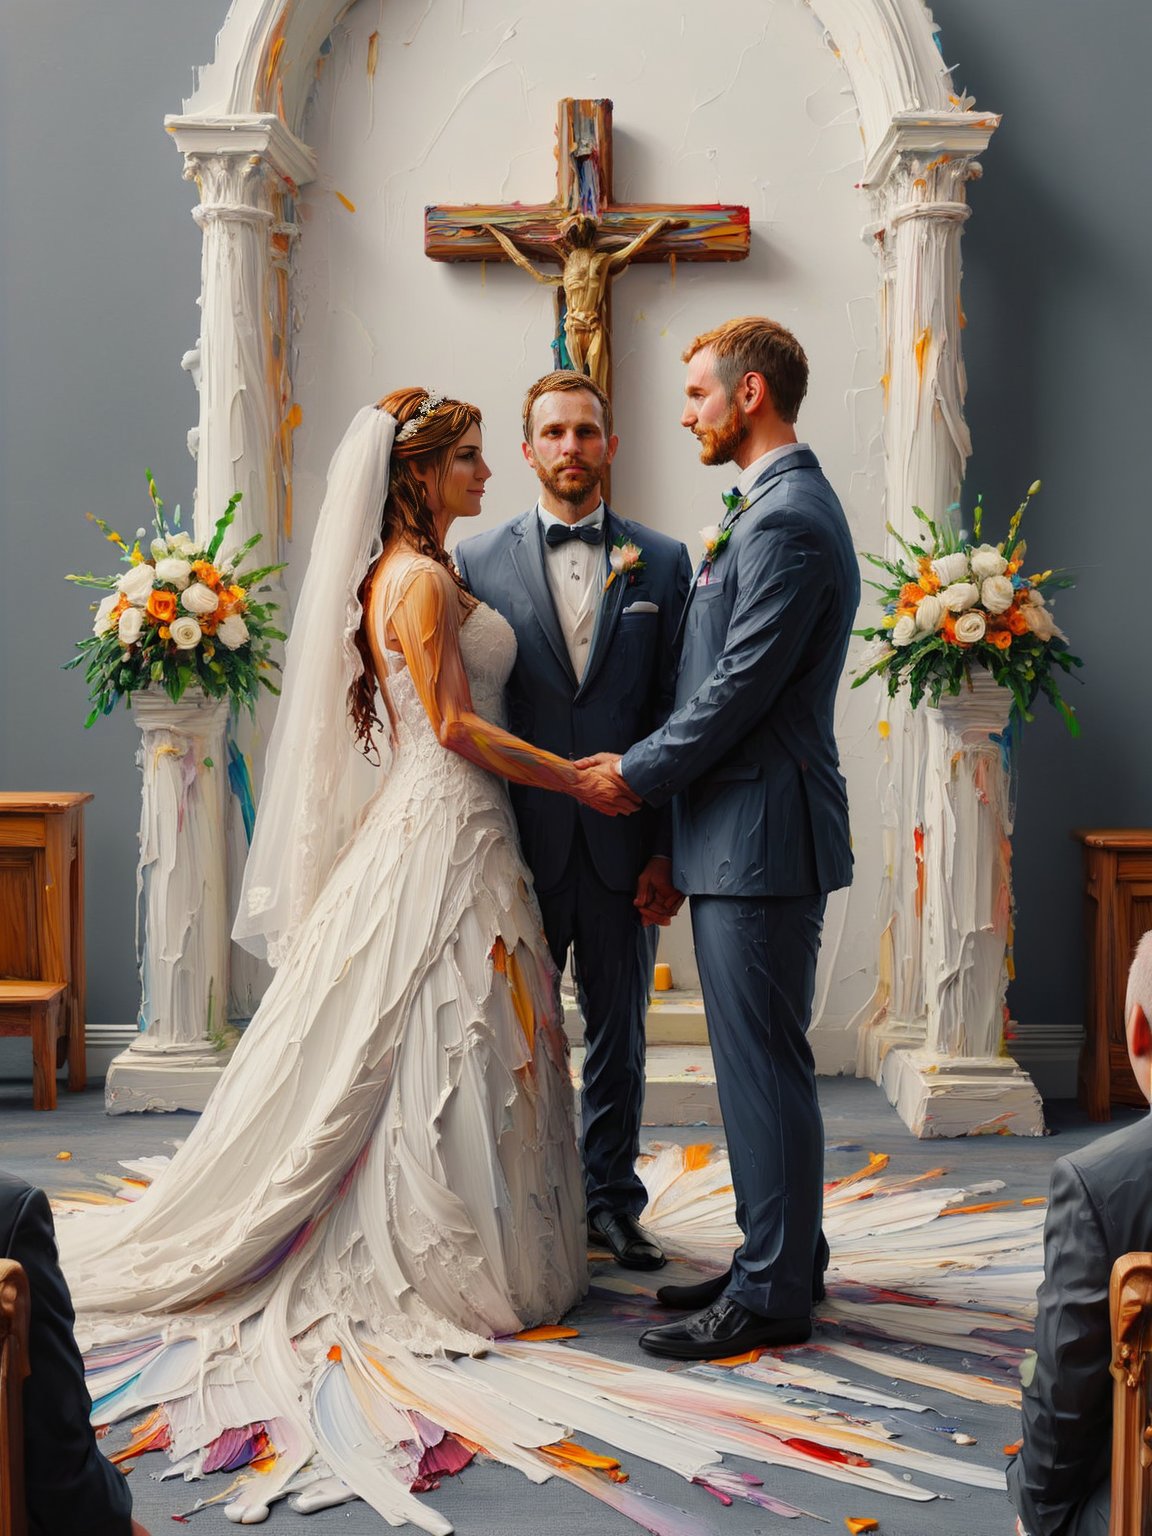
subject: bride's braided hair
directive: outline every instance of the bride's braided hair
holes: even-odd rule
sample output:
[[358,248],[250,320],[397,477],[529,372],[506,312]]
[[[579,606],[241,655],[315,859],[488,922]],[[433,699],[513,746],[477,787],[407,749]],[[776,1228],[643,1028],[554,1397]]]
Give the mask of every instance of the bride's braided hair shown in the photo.
[[[398,433],[391,454],[388,492],[382,512],[381,536],[385,548],[398,539],[445,568],[461,591],[466,590],[448,554],[437,537],[434,520],[426,502],[424,487],[412,470],[432,468],[441,489],[451,461],[452,449],[469,428],[481,424],[480,410],[468,403],[445,398],[428,407],[429,391],[418,386],[396,390],[379,400],[376,407],[394,416],[401,429],[414,420],[418,424],[402,442]],[[355,642],[364,669],[349,690],[349,711],[360,748],[370,758],[376,751],[372,731],[383,726],[377,711],[378,680],[368,636],[367,602],[373,570],[362,581],[358,594],[363,611]]]

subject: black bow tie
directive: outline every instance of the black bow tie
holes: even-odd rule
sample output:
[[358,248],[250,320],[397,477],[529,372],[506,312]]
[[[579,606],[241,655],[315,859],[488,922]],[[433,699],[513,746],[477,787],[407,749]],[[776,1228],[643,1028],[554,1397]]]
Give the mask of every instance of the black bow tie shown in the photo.
[[545,527],[545,538],[549,547],[557,547],[573,539],[578,539],[590,545],[602,544],[604,537],[603,523],[572,526],[559,522],[552,522]]

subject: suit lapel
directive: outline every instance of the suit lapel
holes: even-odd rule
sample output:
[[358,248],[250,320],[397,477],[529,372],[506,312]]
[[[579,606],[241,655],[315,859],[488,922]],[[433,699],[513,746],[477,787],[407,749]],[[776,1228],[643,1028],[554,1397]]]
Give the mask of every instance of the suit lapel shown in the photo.
[[[782,474],[795,468],[819,468],[819,462],[811,450],[805,447],[783,456],[768,466],[758,478],[745,499],[745,503],[736,514],[725,518],[722,526],[731,529],[750,510],[758,503]],[[674,638],[674,647],[679,645],[691,605],[694,600],[697,582],[704,569],[705,562],[702,558],[694,571],[687,599]]]
[[577,684],[562,631],[558,622],[545,570],[542,542],[534,510],[530,510],[513,528],[511,555],[512,563],[528,594],[537,619],[556,658],[573,687]]
[[[626,603],[625,594],[629,585],[628,576],[618,576],[602,594],[599,603],[584,674],[580,681],[577,697],[584,693],[594,681],[610,651],[622,610]],[[606,506],[605,511],[604,575],[606,583],[610,574],[608,555],[616,541],[627,536],[627,527]]]

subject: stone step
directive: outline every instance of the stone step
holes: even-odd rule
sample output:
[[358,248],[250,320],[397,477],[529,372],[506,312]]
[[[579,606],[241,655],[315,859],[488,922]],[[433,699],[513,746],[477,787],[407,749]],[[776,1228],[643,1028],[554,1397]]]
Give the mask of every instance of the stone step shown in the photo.
[[[646,1035],[649,1045],[685,1045],[706,1047],[708,1038],[702,996],[699,990],[677,988],[653,994],[648,1011]],[[566,984],[562,989],[566,1032],[574,1047],[583,1041],[583,1029],[574,993]]]
[[[721,1120],[712,1057],[708,1046],[648,1045],[646,1057],[646,1082],[643,1118],[644,1126],[720,1126]],[[572,1047],[572,1070],[574,1084],[579,1090],[584,1057],[583,1045]]]

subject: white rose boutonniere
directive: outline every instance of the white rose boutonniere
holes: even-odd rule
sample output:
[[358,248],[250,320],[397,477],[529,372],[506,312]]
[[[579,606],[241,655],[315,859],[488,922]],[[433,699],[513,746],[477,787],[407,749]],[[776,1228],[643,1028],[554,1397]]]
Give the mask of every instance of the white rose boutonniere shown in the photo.
[[618,576],[627,576],[630,584],[634,581],[636,573],[645,568],[641,547],[626,538],[620,538],[612,547],[609,552],[610,573],[602,590],[607,591]]
[[976,612],[965,612],[955,622],[955,633],[957,642],[962,645],[970,645],[975,644],[984,638],[986,631],[986,623],[984,617]]

